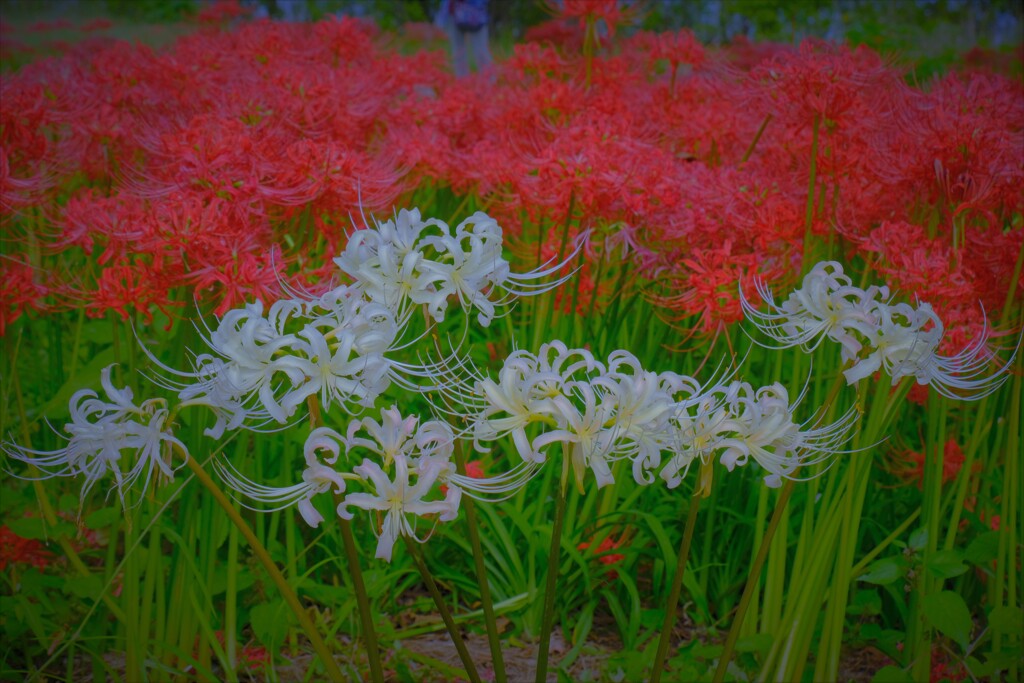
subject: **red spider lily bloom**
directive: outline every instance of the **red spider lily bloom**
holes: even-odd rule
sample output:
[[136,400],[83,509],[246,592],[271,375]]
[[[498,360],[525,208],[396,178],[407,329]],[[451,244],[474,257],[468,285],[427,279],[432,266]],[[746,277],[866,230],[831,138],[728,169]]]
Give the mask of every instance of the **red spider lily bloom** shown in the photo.
[[[924,477],[925,457],[923,452],[908,451],[895,456],[892,473],[905,480],[915,482],[919,489],[922,485]],[[956,480],[964,464],[965,456],[957,441],[951,438],[946,443],[943,451],[942,464],[942,484],[948,484]],[[981,463],[975,463],[974,471],[978,471]]]
[[9,565],[30,565],[42,571],[53,562],[53,556],[39,540],[21,538],[6,526],[0,526],[0,571],[5,571]]
[[634,18],[638,14],[636,9],[622,6],[619,0],[561,0],[561,4],[548,4],[549,9],[558,16],[564,19],[578,19],[581,26],[598,21],[603,21],[607,28],[609,36],[614,36],[615,30],[618,25]]
[[[614,539],[610,536],[605,537],[597,547],[592,551],[600,563],[610,566],[616,565],[626,559],[624,554],[610,552],[621,547],[626,542],[626,536],[624,533],[620,538]],[[614,579],[618,577],[618,571],[614,568],[610,568],[605,575],[608,579]],[[577,549],[581,551],[587,550],[591,548],[591,542],[584,542],[577,545]]]
[[0,280],[3,284],[0,300],[0,337],[5,334],[7,326],[17,321],[26,310],[45,310],[44,298],[49,294],[47,288],[37,282],[38,277],[35,270],[29,264],[12,259],[4,258],[0,260]]

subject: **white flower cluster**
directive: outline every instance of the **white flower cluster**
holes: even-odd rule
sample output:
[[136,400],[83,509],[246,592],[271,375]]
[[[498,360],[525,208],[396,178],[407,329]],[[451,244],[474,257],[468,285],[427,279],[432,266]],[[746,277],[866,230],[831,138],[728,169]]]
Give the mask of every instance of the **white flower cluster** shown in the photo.
[[[496,307],[517,296],[539,294],[562,282],[532,282],[564,268],[565,263],[517,276],[502,257],[502,230],[494,220],[479,211],[453,230],[440,220],[421,221],[419,210],[400,210],[395,219],[353,234],[336,264],[354,282],[334,288],[319,297],[282,299],[273,304],[265,316],[261,301],[227,312],[205,340],[211,352],[197,355],[192,372],[179,372],[161,364],[163,370],[183,378],[184,382],[166,382],[186,405],[206,405],[214,411],[218,420],[206,433],[216,439],[228,430],[286,424],[309,397],[317,396],[324,412],[336,404],[349,414],[372,405],[393,382],[409,391],[424,392],[433,389],[429,382],[443,367],[462,364],[456,353],[428,364],[405,364],[394,357],[408,345],[403,341],[413,304],[422,304],[434,322],[443,321],[450,297],[458,299],[463,307],[477,310],[480,324],[489,324]],[[494,292],[502,293],[497,302],[490,299]]]
[[666,452],[670,456],[660,474],[670,487],[677,487],[696,458],[706,462],[718,452],[729,470],[754,458],[768,473],[765,483],[775,487],[801,467],[833,455],[847,437],[857,416],[853,410],[834,424],[822,428],[796,424],[786,390],[777,384],[754,391],[749,384],[738,382],[703,387],[693,378],[670,372],[657,373],[643,369],[636,357],[625,351],[614,351],[603,364],[584,349],[569,349],[559,341],[543,345],[536,356],[524,351],[513,352],[499,372],[497,381],[482,376],[473,388],[449,389],[449,398],[468,407],[477,449],[484,450],[483,444],[509,435],[523,461],[539,465],[546,461],[546,448],[555,443],[565,444],[577,484],[581,489],[586,470],[592,471],[599,488],[614,482],[612,466],[617,460],[630,459],[635,482],[642,485],[651,484]]
[[937,353],[944,334],[944,325],[928,303],[920,303],[916,308],[906,303],[891,304],[889,288],[872,286],[865,290],[855,286],[837,262],[820,262],[805,276],[801,285],[779,306],[764,283],[758,283],[758,293],[769,309],[766,313],[760,311],[740,293],[745,316],[781,348],[800,346],[810,352],[826,337],[840,344],[842,360],[851,366],[843,372],[848,383],[853,384],[883,368],[890,376],[894,385],[905,377],[914,377],[918,383],[932,386],[941,394],[950,398],[977,399],[992,393],[1005,381],[1011,360],[995,371],[989,372],[990,351],[986,348],[987,330],[975,341],[953,356],[944,356]]
[[565,278],[547,283],[533,282],[562,270],[566,262],[522,274],[511,273],[509,263],[502,257],[503,233],[496,221],[482,212],[476,212],[452,229],[439,219],[422,220],[418,209],[402,210],[391,220],[377,224],[376,229],[356,231],[350,238],[344,252],[334,262],[351,278],[355,288],[372,300],[382,303],[401,316],[410,305],[423,305],[436,322],[444,321],[450,297],[457,298],[463,308],[477,310],[479,324],[487,327],[495,315],[496,307],[509,303],[516,297],[543,293],[561,284]]
[[176,373],[193,380],[178,391],[183,405],[205,405],[213,409],[219,420],[207,433],[217,439],[225,432],[244,426],[258,427],[271,421],[284,425],[310,396],[317,396],[324,411],[337,404],[347,412],[370,406],[394,382],[413,388],[412,378],[428,377],[435,368],[407,365],[387,356],[398,346],[402,329],[392,310],[352,292],[349,287],[339,287],[314,300],[284,299],[273,304],[265,317],[260,301],[226,313],[206,341],[213,353],[200,354],[195,360],[193,373]]
[[84,479],[82,498],[86,496],[96,482],[109,472],[113,475],[116,487],[123,504],[125,490],[141,479],[146,487],[156,470],[169,479],[174,479],[169,446],[177,450],[184,459],[188,457],[187,449],[171,432],[166,422],[169,414],[165,401],[153,398],[135,406],[131,388],[116,389],[111,380],[112,364],[101,372],[101,384],[108,400],[103,400],[94,391],[87,389],[76,392],[69,401],[71,421],[63,427],[69,438],[65,448],[52,451],[32,450],[7,441],[0,446],[7,455],[39,469],[43,478],[83,475]]
[[[268,487],[248,480],[227,462],[217,463],[222,479],[234,490],[252,499],[281,509],[296,503],[304,520],[315,528],[324,518],[312,505],[314,495],[330,491],[339,496],[346,491],[346,480],[358,482],[374,491],[348,493],[336,506],[336,513],[345,520],[354,517],[349,508],[355,507],[382,515],[375,557],[390,562],[394,545],[399,537],[409,537],[422,542],[416,534],[416,518],[421,517],[436,517],[437,521],[451,521],[457,517],[462,493],[451,457],[455,438],[451,428],[443,422],[431,421],[420,424],[416,416],[403,417],[397,407],[382,410],[380,422],[367,418],[351,422],[345,435],[324,427],[313,430],[306,442],[304,452],[307,466],[302,475],[303,482],[287,488]],[[348,456],[353,450],[374,454],[374,459],[366,458],[350,471],[339,471],[337,467],[342,446]],[[325,450],[329,455],[322,463],[316,454]]]
[[673,416],[674,440],[671,444],[673,455],[660,474],[670,488],[678,486],[694,461],[707,462],[718,452],[720,462],[731,472],[735,467],[745,465],[752,459],[766,471],[765,484],[770,487],[779,487],[784,479],[791,479],[798,468],[819,463],[838,453],[856,424],[858,414],[854,406],[833,424],[821,425],[815,422],[800,424],[794,420],[794,412],[800,400],[791,403],[786,389],[779,382],[755,390],[748,382],[735,381],[714,386],[695,401],[686,402]]

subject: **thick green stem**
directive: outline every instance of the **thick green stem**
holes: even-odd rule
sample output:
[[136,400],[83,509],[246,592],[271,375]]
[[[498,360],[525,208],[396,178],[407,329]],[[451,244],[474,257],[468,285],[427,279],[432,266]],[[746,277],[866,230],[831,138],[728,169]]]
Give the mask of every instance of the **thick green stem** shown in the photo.
[[691,499],[683,537],[678,552],[676,569],[673,577],[655,661],[653,667],[650,679],[651,683],[659,683],[662,673],[676,619],[676,611],[681,591],[685,568],[688,558],[700,502],[702,496],[695,492]]
[[728,664],[733,654],[747,609],[759,583],[758,578],[767,558],[769,547],[795,485],[794,479],[787,479],[781,489],[771,520],[763,538],[753,565],[747,579],[746,585],[728,635],[714,676],[713,683],[720,683],[724,680]]
[[548,561],[544,603],[535,679],[537,683],[544,683],[546,679],[550,640],[553,625],[555,594],[560,561],[561,538],[564,521],[567,496],[569,453],[564,453],[563,458],[563,468],[558,495],[556,499],[556,509],[552,532]]
[[468,676],[472,683],[482,683],[479,675],[459,630],[438,588],[429,571],[415,542],[407,536],[403,536],[405,543],[410,554],[413,558],[439,613],[447,628]]
[[337,664],[297,596],[262,544],[228,498],[194,458],[186,456],[185,461],[197,479],[209,492],[241,533],[295,615],[311,644],[323,663],[330,680],[339,682],[347,680]]
[[[482,546],[479,534],[479,524],[474,502],[469,496],[464,496],[462,502],[464,508],[466,512],[467,526],[472,550],[477,580],[480,587],[481,604],[484,615],[495,678],[495,683],[507,683],[507,678],[500,640],[487,573],[484,562]],[[460,467],[465,472],[465,457],[461,449],[457,446],[456,455]]]

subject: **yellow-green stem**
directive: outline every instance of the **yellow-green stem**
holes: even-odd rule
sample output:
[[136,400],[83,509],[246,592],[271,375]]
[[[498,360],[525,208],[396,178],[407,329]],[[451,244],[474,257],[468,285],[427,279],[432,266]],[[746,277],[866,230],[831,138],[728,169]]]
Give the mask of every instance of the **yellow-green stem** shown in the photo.
[[793,479],[787,479],[781,489],[771,520],[763,538],[753,565],[747,579],[746,585],[738,607],[715,672],[713,683],[723,683],[729,662],[731,660],[747,609],[759,583],[758,579],[766,560],[773,536],[783,516],[783,512],[793,491],[795,483]]

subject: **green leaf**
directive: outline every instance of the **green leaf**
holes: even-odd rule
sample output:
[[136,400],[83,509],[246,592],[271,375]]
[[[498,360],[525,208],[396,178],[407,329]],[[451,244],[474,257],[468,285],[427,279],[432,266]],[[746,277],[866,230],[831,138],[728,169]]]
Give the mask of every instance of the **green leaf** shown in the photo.
[[907,672],[895,666],[889,665],[877,671],[875,675],[871,678],[871,683],[911,683],[914,681]]
[[76,575],[67,579],[65,583],[65,589],[72,595],[79,598],[90,598],[94,599],[98,597],[103,587],[102,579],[98,576],[94,575],[84,576]]
[[990,531],[977,536],[968,546],[965,555],[968,560],[972,563],[979,566],[986,565],[997,557],[999,546],[1000,531]]
[[772,634],[768,633],[759,633],[757,634],[741,638],[736,642],[735,649],[738,652],[752,652],[765,653],[770,649],[774,639]]
[[915,551],[920,551],[926,546],[928,538],[928,532],[926,528],[920,528],[911,534],[908,543],[909,548]]
[[850,604],[848,610],[849,614],[868,616],[880,614],[882,606],[882,601],[877,589],[869,589],[865,590],[858,590],[854,595],[853,599]]
[[964,564],[962,554],[958,551],[954,549],[948,550],[941,550],[931,554],[925,559],[925,567],[932,575],[939,579],[945,579],[957,576],[964,573],[968,570],[968,566]]
[[994,607],[989,614],[988,619],[989,626],[994,630],[1006,634],[1019,634],[1024,632],[1024,615],[1019,608],[1016,608],[1004,605]]
[[25,517],[20,519],[13,520],[7,523],[8,528],[21,538],[33,540],[48,540],[53,537],[68,536],[74,534],[74,527],[70,522],[60,521],[50,527],[41,517]]
[[1024,651],[1018,647],[1007,650],[1005,649],[989,654],[985,662],[980,666],[972,669],[976,676],[993,676],[997,673],[1008,669],[1015,664],[1021,661],[1024,656]]
[[923,603],[924,614],[933,627],[959,644],[965,652],[968,646],[973,624],[970,612],[962,597],[957,593],[950,591],[944,591],[925,596]]
[[84,522],[85,526],[92,530],[97,530],[104,529],[110,526],[122,516],[122,510],[116,507],[110,506],[91,513],[85,517]]
[[283,600],[277,600],[254,606],[250,612],[250,622],[255,635],[268,650],[274,651],[285,639],[291,619],[291,613]]
[[889,557],[873,562],[869,567],[867,572],[858,578],[859,580],[881,585],[892,583],[906,576],[908,569],[906,562],[900,557]]

